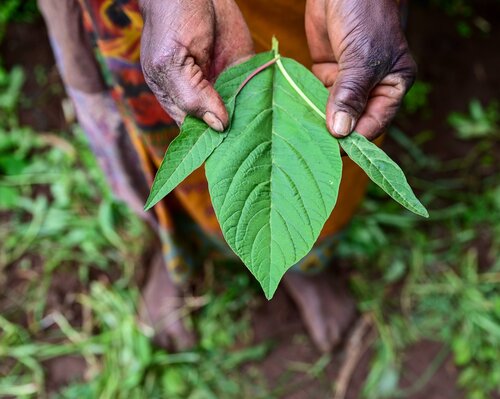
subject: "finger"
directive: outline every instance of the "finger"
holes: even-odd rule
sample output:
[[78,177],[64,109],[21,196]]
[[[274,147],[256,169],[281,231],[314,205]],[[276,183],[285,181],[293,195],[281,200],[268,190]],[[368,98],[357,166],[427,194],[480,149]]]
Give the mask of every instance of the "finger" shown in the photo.
[[371,91],[375,83],[375,77],[369,69],[353,67],[349,69],[339,71],[336,79],[330,91],[327,106],[326,114],[327,126],[331,134],[337,137],[343,137],[351,133],[357,121],[363,112],[369,97]]
[[325,87],[330,88],[334,83],[337,77],[338,73],[338,64],[335,62],[325,62],[323,63],[317,63],[312,66],[312,71],[315,76],[323,83]]
[[327,22],[325,10],[325,5],[323,0],[308,0],[306,3],[305,18],[305,30],[310,53],[313,63],[324,63],[335,62],[336,60],[332,50],[332,45],[329,39],[328,32],[328,26],[331,25]]
[[363,135],[370,140],[373,140],[383,132],[395,116],[405,94],[408,88],[404,79],[400,76],[392,74],[385,78],[372,90],[363,113],[355,125],[354,130]]
[[182,123],[187,114],[204,120],[212,129],[221,132],[228,126],[228,113],[221,98],[194,59],[184,47],[178,47],[172,46],[166,55],[150,61],[145,61],[143,64],[146,81],[166,111],[178,124]]

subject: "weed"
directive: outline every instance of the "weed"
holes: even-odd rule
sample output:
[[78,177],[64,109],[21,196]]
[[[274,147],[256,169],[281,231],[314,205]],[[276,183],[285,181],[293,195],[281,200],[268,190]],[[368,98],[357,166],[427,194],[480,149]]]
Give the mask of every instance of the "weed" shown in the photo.
[[458,138],[465,140],[485,138],[494,139],[500,138],[500,111],[498,102],[495,101],[490,103],[487,107],[484,107],[476,98],[470,101],[469,109],[469,113],[465,114],[456,112],[450,114],[448,120],[449,124],[456,130]]
[[[69,133],[41,134],[18,124],[16,110],[20,100],[23,75],[21,69],[0,70],[0,114],[5,116],[0,123],[0,262],[2,297],[0,303],[3,315],[0,319],[0,354],[1,364],[0,395],[12,395],[22,397],[47,397],[44,361],[69,354],[82,356],[88,364],[84,382],[71,384],[59,393],[60,398],[142,398],[146,397],[197,398],[265,397],[265,385],[237,370],[244,363],[262,358],[267,351],[268,345],[250,346],[248,307],[254,292],[250,287],[248,275],[236,275],[228,282],[220,277],[231,288],[216,295],[219,286],[209,285],[204,290],[201,309],[194,325],[200,337],[200,346],[191,352],[169,354],[151,344],[151,331],[138,323],[135,305],[139,302],[138,289],[132,277],[134,269],[140,264],[140,255],[148,236],[145,226],[124,204],[113,199],[82,132],[75,126]],[[60,274],[76,276],[77,292],[68,292],[70,303],[61,303],[66,316],[47,302],[52,282]],[[112,271],[119,276],[111,285],[93,281],[97,272],[101,279]],[[5,289],[12,275],[21,275],[23,283],[14,291]],[[68,311],[76,306],[80,311]],[[241,349],[234,349],[237,342]]]
[[[485,179],[475,192],[468,191],[465,181],[459,180],[455,183],[455,196],[447,196],[448,185],[427,183],[422,186],[433,209],[430,221],[423,224],[410,214],[395,213],[391,204],[380,202],[379,190],[372,190],[363,207],[363,212],[355,218],[339,248],[340,254],[357,267],[351,281],[362,311],[372,315],[379,338],[375,344],[371,370],[364,386],[364,396],[368,398],[404,397],[421,389],[450,353],[460,370],[459,383],[471,398],[483,399],[500,390],[500,369],[495,359],[500,347],[500,281],[498,255],[500,244],[499,219],[491,216],[500,214],[497,179]],[[434,361],[410,389],[399,389],[399,378],[405,373],[402,355],[408,346],[424,339],[441,342],[443,348]],[[402,158],[407,167],[425,171],[425,165],[436,165],[437,160],[428,157],[407,140],[401,131],[391,132],[401,146],[407,147],[407,156]],[[449,163],[438,162],[437,170],[453,168],[460,175],[465,164]],[[489,140],[490,135],[480,135],[478,140]],[[452,198],[460,202],[453,206],[449,202]],[[479,252],[483,260],[483,267],[479,261]],[[484,264],[490,265],[485,271]]]
[[410,114],[413,114],[417,112],[426,108],[428,101],[428,97],[433,87],[428,83],[421,81],[417,80],[409,91],[406,95],[403,102],[403,106],[404,110]]

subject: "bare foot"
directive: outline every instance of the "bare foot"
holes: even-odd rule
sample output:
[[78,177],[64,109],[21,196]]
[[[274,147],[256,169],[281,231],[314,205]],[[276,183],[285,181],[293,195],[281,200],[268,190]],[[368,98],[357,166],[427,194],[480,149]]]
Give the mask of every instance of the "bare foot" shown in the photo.
[[329,270],[314,276],[309,276],[292,271],[284,275],[284,285],[298,307],[307,330],[313,342],[319,350],[325,353],[330,351],[341,341],[342,336],[353,321],[356,313],[355,302],[348,292],[344,282],[337,279]]
[[142,301],[140,306],[139,315],[140,320],[154,329],[155,333],[153,340],[156,344],[166,349],[177,351],[185,350],[193,347],[196,341],[194,334],[186,329],[183,323],[182,317],[182,309],[183,301],[182,294],[179,288],[174,285],[169,276],[161,253],[157,253],[153,257],[147,281],[142,291]]

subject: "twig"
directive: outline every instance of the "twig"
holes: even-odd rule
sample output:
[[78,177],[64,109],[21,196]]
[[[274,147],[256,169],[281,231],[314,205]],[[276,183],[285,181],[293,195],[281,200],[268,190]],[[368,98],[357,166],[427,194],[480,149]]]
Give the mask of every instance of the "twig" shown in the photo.
[[344,399],[352,375],[359,361],[365,352],[370,346],[374,339],[374,335],[370,335],[365,341],[364,337],[371,328],[373,324],[373,320],[371,314],[364,314],[357,323],[352,334],[347,342],[345,359],[342,365],[335,383],[335,391],[333,399]]
[[445,345],[444,345],[429,365],[410,387],[396,391],[394,394],[394,398],[405,398],[409,396],[418,393],[422,389],[428,384],[445,361],[450,353],[450,349]]

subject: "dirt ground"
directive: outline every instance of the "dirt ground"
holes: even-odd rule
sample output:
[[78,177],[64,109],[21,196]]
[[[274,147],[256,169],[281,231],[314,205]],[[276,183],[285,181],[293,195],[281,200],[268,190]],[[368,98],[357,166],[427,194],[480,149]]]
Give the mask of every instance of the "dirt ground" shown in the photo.
[[[470,144],[456,140],[445,119],[451,111],[466,111],[471,98],[476,98],[485,102],[497,97],[500,92],[500,56],[493,57],[492,51],[497,51],[500,40],[500,24],[491,23],[492,32],[485,38],[477,31],[468,40],[457,35],[456,23],[439,10],[433,11],[417,2],[412,2],[408,22],[408,41],[419,66],[419,79],[432,84],[432,91],[429,97],[429,108],[433,110],[428,118],[402,118],[396,123],[409,137],[427,129],[438,132],[437,138],[425,146],[425,151],[433,153],[442,158],[454,158],[467,152]],[[11,26],[1,52],[8,67],[20,63],[28,72],[25,92],[33,105],[21,113],[22,123],[34,126],[41,131],[65,129],[65,124],[60,104],[63,93],[42,22],[36,24]],[[288,362],[314,362],[320,356],[308,341],[300,318],[295,307],[283,290],[279,289],[274,300],[270,302],[263,301],[253,318],[256,340],[273,338],[277,344],[266,359],[259,366],[271,382],[277,380],[283,373]],[[410,399],[459,399],[465,397],[456,386],[457,370],[449,359],[443,363],[430,382]],[[327,398],[331,396],[331,382],[335,380],[344,358],[343,348],[339,348],[333,355],[333,360],[327,368],[329,383],[308,380],[305,376],[298,374],[293,379],[300,387],[284,399]],[[410,385],[428,366],[440,349],[438,344],[431,342],[421,342],[410,349],[405,355],[405,374],[402,387]],[[79,374],[83,367],[79,359],[72,359],[52,360],[47,366],[49,370],[50,386],[55,387],[67,380],[67,372]],[[366,352],[354,373],[346,398],[358,398],[362,383],[368,369],[370,353]],[[477,15],[482,15],[490,21],[500,21],[500,2],[480,1],[475,6]],[[46,82],[40,82],[40,69],[47,78]],[[396,149],[389,143],[387,147],[389,152]]]

